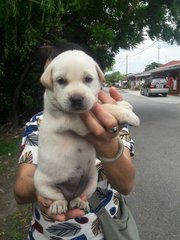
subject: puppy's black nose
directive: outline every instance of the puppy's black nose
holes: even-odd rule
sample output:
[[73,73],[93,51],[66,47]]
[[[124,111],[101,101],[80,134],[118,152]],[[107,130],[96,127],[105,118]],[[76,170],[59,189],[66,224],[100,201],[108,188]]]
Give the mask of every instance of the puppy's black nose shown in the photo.
[[69,98],[71,103],[71,106],[76,109],[81,109],[83,107],[83,103],[84,97],[79,95],[74,95]]

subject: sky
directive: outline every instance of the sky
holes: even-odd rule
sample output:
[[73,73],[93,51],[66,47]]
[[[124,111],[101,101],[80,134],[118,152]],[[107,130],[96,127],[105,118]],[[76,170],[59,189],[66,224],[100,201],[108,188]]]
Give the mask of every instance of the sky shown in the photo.
[[164,64],[173,60],[180,60],[180,46],[176,45],[177,44],[171,45],[162,41],[153,41],[149,39],[147,39],[143,43],[139,45],[133,50],[128,51],[122,49],[115,57],[115,62],[116,62],[113,67],[113,72],[118,71],[124,74],[135,73],[139,73],[144,71],[145,67],[153,62]]

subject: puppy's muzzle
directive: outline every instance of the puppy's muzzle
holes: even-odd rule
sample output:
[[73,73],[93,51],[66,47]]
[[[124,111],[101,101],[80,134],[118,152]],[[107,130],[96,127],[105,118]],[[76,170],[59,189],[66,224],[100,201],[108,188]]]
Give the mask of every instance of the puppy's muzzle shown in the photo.
[[69,98],[71,106],[72,109],[76,110],[80,110],[84,109],[84,97],[80,95],[74,95]]

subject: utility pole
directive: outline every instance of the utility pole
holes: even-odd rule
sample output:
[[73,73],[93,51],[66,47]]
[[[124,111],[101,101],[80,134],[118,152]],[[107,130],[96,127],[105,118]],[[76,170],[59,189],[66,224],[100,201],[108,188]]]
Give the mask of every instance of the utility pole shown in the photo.
[[128,55],[126,55],[126,81],[128,77]]
[[160,63],[160,48],[159,39],[158,42],[158,63]]

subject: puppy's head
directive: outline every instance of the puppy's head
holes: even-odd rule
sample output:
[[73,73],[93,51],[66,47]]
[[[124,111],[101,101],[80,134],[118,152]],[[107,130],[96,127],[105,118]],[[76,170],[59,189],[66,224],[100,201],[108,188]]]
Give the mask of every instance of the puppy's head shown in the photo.
[[99,91],[100,91],[101,83],[105,81],[104,75],[97,63],[89,56],[82,51],[76,50],[71,50],[62,53],[55,58],[54,59],[45,70],[41,78],[41,82],[48,90],[48,95],[51,95],[51,97],[60,110],[68,112],[78,113],[87,111],[91,109],[94,104],[97,100],[97,96]]

